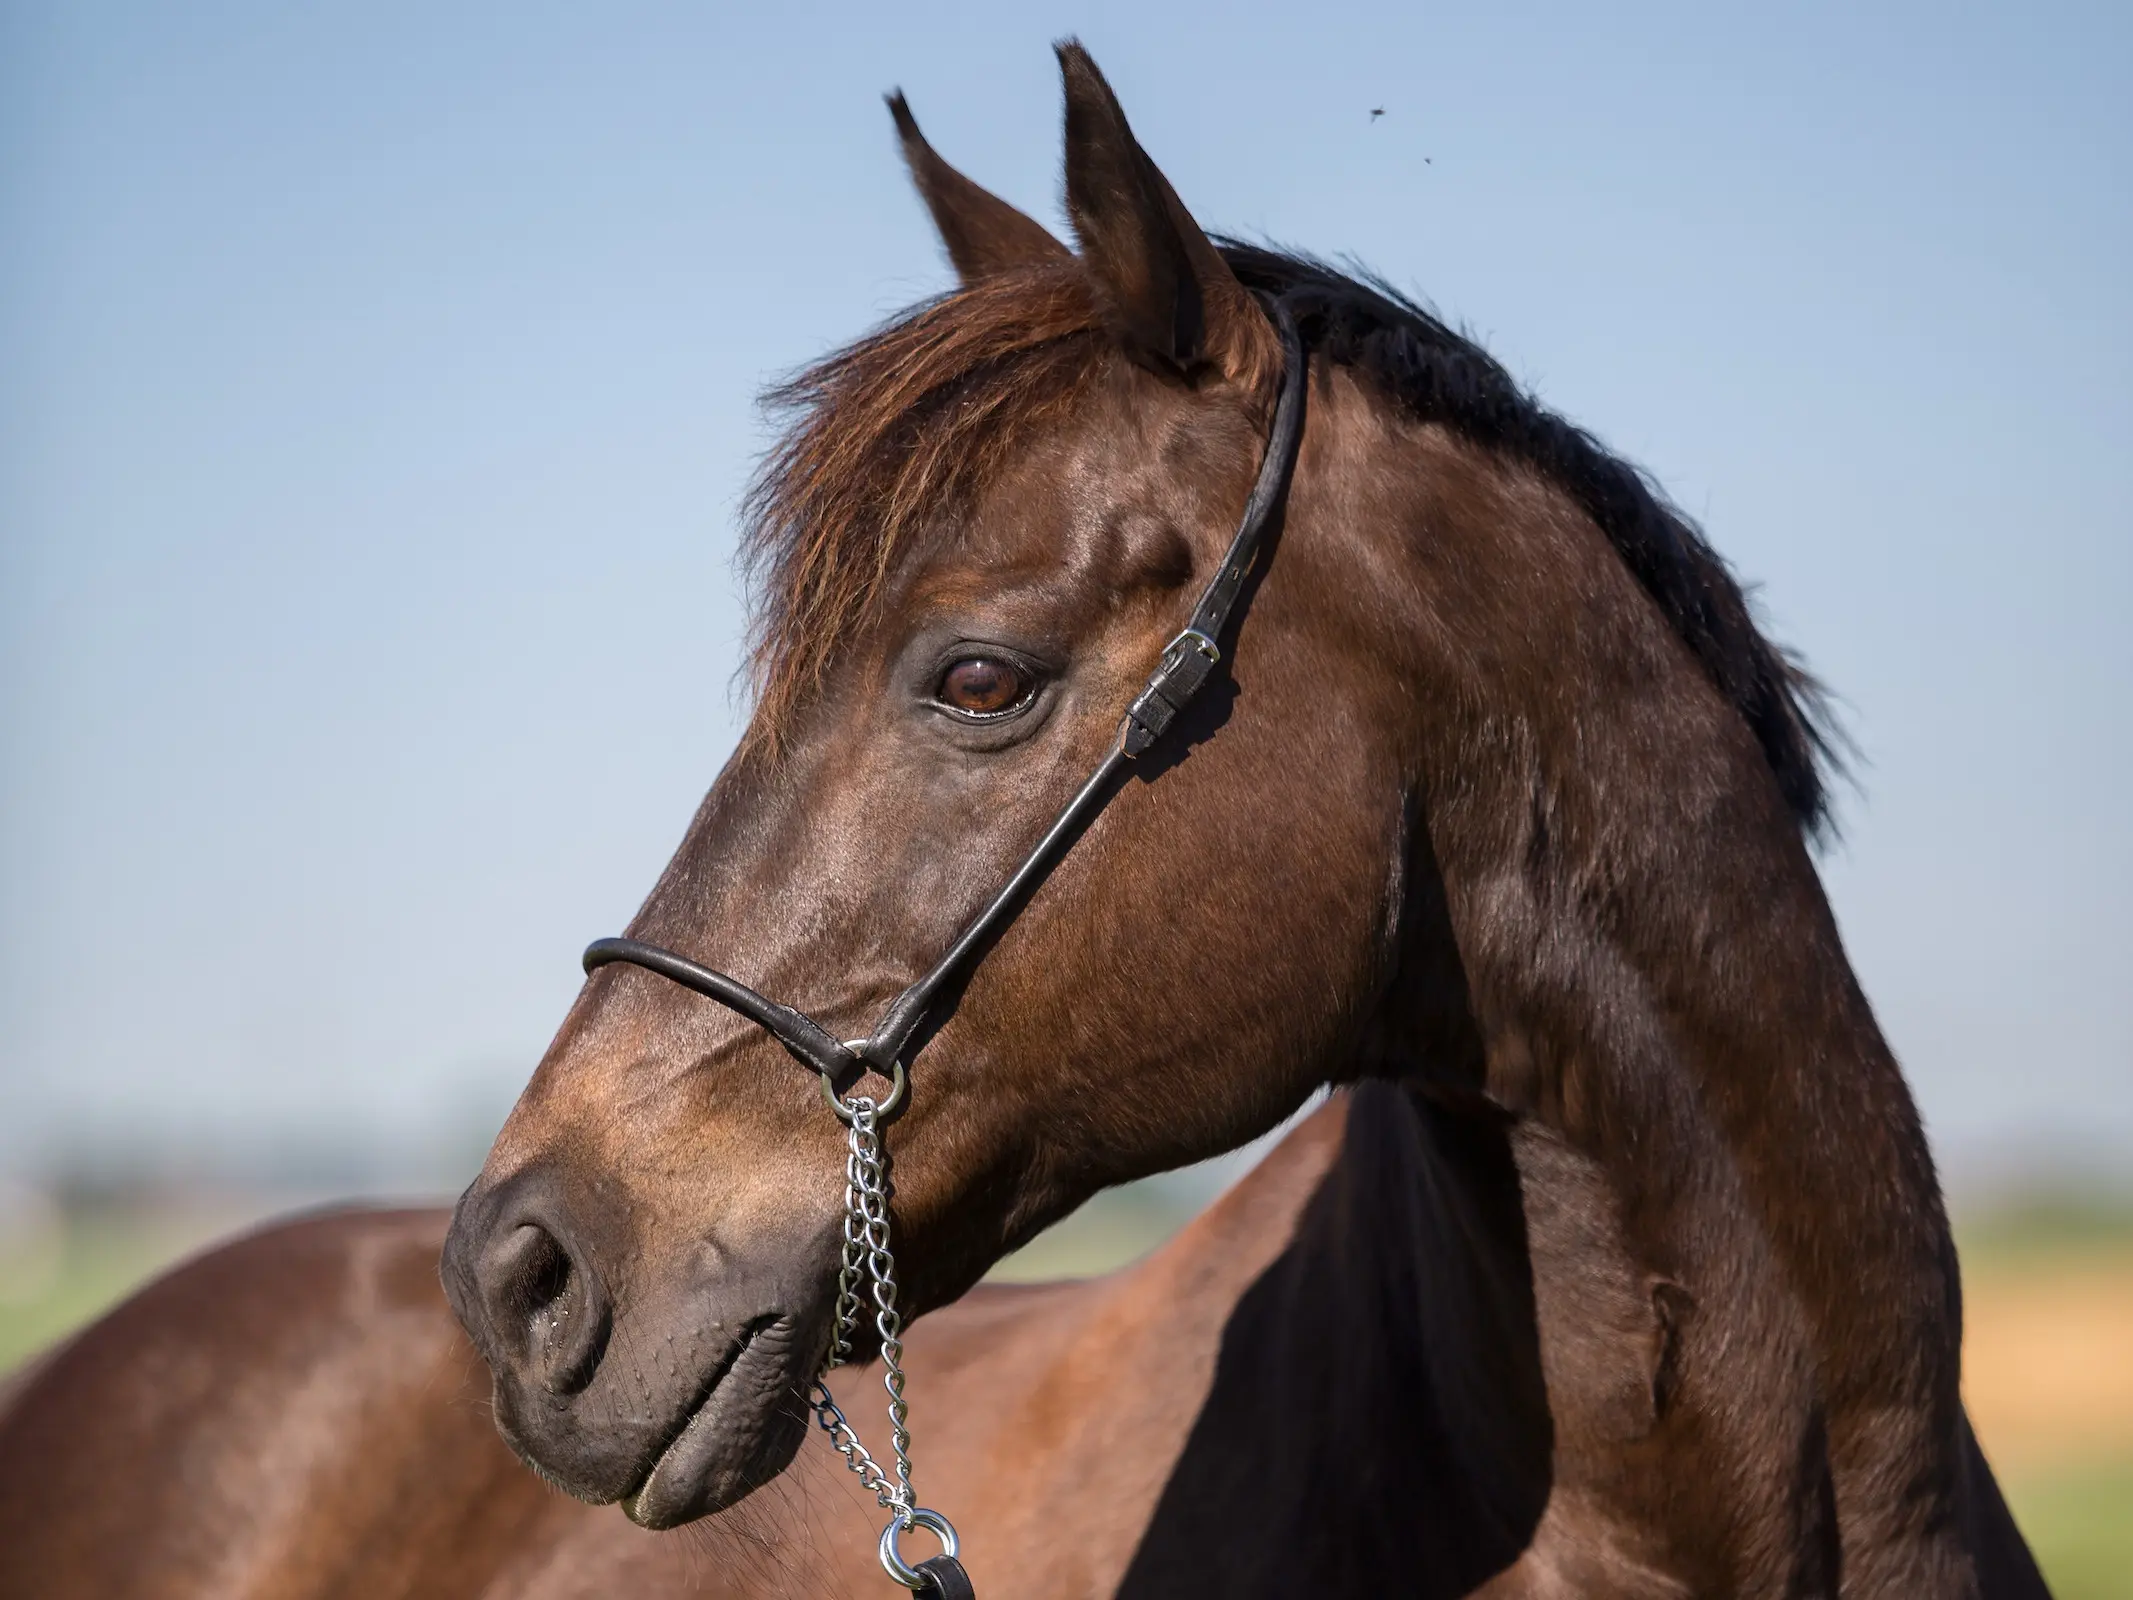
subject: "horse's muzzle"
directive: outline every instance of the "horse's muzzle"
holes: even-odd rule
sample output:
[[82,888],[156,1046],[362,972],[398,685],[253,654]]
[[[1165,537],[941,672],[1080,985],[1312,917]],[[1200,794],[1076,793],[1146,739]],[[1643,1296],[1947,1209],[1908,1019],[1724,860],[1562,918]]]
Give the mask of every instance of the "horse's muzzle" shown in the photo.
[[784,1470],[806,1434],[806,1388],[822,1360],[830,1308],[822,1284],[834,1279],[834,1251],[828,1231],[760,1266],[711,1249],[658,1266],[646,1260],[592,1207],[573,1205],[552,1169],[537,1165],[493,1185],[481,1179],[460,1199],[440,1268],[448,1300],[491,1370],[498,1430],[517,1453],[557,1486],[590,1503],[622,1502],[626,1513],[645,1526],[668,1527],[723,1508]]

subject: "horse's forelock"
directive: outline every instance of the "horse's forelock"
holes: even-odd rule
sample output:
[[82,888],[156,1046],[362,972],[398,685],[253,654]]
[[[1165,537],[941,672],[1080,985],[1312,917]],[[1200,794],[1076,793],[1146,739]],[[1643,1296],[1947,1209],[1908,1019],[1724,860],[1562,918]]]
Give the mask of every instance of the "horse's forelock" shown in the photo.
[[1048,423],[1079,393],[1105,350],[1099,309],[1079,265],[1070,262],[998,274],[919,306],[770,391],[765,406],[791,423],[755,478],[746,500],[743,558],[754,588],[751,665],[757,704],[748,742],[774,748],[783,743],[796,712],[819,686],[836,649],[875,615],[891,575],[922,529],[970,498],[1034,429]]

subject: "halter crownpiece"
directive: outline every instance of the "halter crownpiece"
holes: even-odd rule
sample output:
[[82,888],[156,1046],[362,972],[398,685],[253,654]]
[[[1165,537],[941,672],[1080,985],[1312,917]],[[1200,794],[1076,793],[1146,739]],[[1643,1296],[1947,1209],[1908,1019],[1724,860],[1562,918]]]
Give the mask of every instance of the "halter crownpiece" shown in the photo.
[[[846,1213],[834,1343],[811,1396],[818,1423],[892,1518],[880,1538],[883,1569],[901,1585],[933,1600],[974,1600],[954,1529],[940,1513],[918,1506],[911,1488],[900,1336],[888,1203],[888,1153],[879,1132],[905,1102],[913,1044],[945,994],[972,970],[1114,793],[1124,768],[1161,739],[1223,661],[1222,640],[1268,531],[1284,502],[1301,443],[1308,369],[1300,332],[1288,307],[1278,300],[1267,304],[1285,353],[1282,385],[1258,474],[1230,545],[1192,612],[1125,713],[1114,745],[990,902],[968,923],[933,967],[892,1002],[869,1037],[846,1044],[797,1008],[774,1002],[739,980],[656,945],[621,937],[597,939],[583,954],[586,974],[612,964],[635,964],[723,1005],[764,1027],[802,1065],[820,1074],[831,1108],[848,1127]],[[894,1478],[867,1454],[823,1380],[852,1353],[851,1337],[870,1302],[882,1347],[894,1459]],[[921,1527],[941,1540],[942,1554],[911,1567],[899,1552],[900,1536]],[[869,1068],[892,1080],[881,1101],[850,1091]]]

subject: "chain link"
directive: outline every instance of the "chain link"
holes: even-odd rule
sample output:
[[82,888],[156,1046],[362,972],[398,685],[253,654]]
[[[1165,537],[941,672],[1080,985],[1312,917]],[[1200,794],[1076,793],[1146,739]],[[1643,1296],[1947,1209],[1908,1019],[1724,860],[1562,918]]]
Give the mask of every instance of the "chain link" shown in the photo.
[[[848,1125],[844,1232],[833,1342],[822,1373],[813,1384],[811,1402],[818,1424],[881,1507],[895,1513],[898,1525],[909,1526],[916,1506],[912,1488],[899,1309],[891,1243],[886,1152],[880,1137],[878,1105],[869,1097],[856,1096],[841,1103]],[[854,1353],[853,1336],[870,1301],[880,1342],[891,1431],[893,1477],[872,1457],[831,1395],[826,1375],[849,1362]]]

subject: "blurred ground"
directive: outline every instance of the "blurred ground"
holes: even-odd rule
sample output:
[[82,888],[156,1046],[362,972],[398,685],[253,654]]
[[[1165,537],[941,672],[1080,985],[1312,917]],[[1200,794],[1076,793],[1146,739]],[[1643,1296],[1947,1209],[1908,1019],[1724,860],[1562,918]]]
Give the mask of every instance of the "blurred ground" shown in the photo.
[[[2031,1201],[1998,1205],[1960,1222],[1966,1301],[1965,1389],[1973,1424],[2059,1600],[2133,1600],[2133,1210],[2085,1203]],[[0,1192],[0,1373],[101,1311],[151,1274],[219,1236],[311,1198],[300,1194],[203,1190],[52,1197],[20,1188]],[[1205,1197],[1205,1186],[1157,1180],[1102,1196],[998,1268],[1000,1278],[1030,1279],[1091,1274],[1131,1260],[1171,1233]]]
[[1959,1228],[1965,1272],[1965,1394],[1975,1430],[2060,1600],[2133,1596],[2133,1213],[2105,1207],[2033,1202],[2003,1207]]

